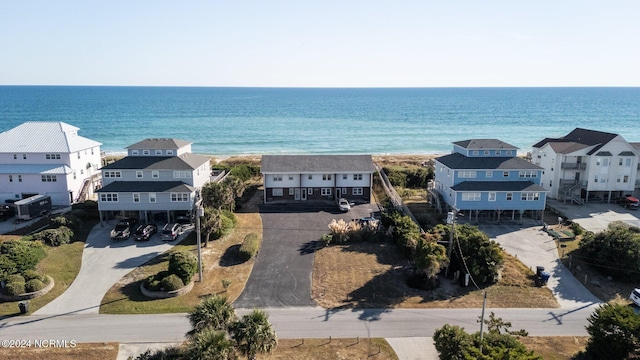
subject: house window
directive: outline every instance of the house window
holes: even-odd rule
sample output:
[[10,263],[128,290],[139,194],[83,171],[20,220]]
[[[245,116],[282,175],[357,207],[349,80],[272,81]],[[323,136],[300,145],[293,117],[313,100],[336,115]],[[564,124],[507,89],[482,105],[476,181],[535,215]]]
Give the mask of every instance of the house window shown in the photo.
[[155,150],[155,155],[162,155],[162,150]]
[[313,188],[308,188],[307,191],[308,194],[311,195],[313,194]]
[[488,201],[496,201],[496,193],[494,192],[489,192],[488,195]]
[[488,178],[492,178],[493,176],[493,171],[486,171],[485,177]]
[[289,195],[294,195],[294,188],[289,188]]
[[535,201],[539,200],[539,193],[537,192],[525,192],[521,193],[521,200],[524,201]]
[[121,178],[121,172],[119,171],[104,171],[104,177],[107,178]]
[[308,177],[309,180],[312,180],[313,175],[309,174]]
[[22,154],[23,159],[27,159],[27,158],[26,154]]
[[473,155],[479,155],[479,151],[475,150],[473,151]]
[[496,150],[496,155],[501,155],[501,150]]
[[347,188],[342,188],[342,194],[347,194],[348,191]]
[[173,173],[173,177],[176,178],[191,178],[191,172],[187,171],[174,171]]
[[533,178],[537,176],[536,171],[530,170],[519,171],[519,177],[522,178]]
[[189,200],[190,194],[188,193],[171,193],[171,202],[188,202]]
[[42,175],[41,177],[41,181],[44,182],[57,182],[57,178],[56,175]]
[[484,155],[489,155],[490,153],[490,151],[489,150],[485,150],[484,153]]
[[22,182],[22,175],[18,175],[18,182]]
[[362,180],[362,174],[354,174],[353,176],[353,180]]
[[353,188],[352,191],[352,195],[359,195],[359,196],[363,195],[363,188]]
[[460,171],[458,174],[459,178],[476,178],[477,174],[476,171]]
[[13,182],[13,175],[8,175],[9,182]]
[[323,174],[323,181],[327,181],[332,179],[332,175],[330,174]]
[[508,155],[512,155],[512,150],[507,150],[506,153]]
[[78,177],[77,176],[76,172],[73,172],[73,178],[74,180]]
[[503,173],[503,177],[509,177],[509,172],[508,171],[504,171]]
[[321,195],[324,196],[330,196],[331,194],[331,188],[322,188],[321,191]]
[[105,202],[118,202],[118,194],[116,193],[101,193],[100,196],[100,201]]
[[347,174],[343,174],[342,177],[343,180],[347,180],[348,175]]
[[159,171],[152,171],[152,178],[159,178]]
[[57,160],[61,159],[61,158],[60,154],[45,154],[45,159],[50,160]]
[[625,161],[625,165],[626,167],[630,167],[631,165],[632,159],[630,158],[626,158]]
[[94,155],[94,148],[91,148],[91,155]]
[[132,194],[133,198],[133,202],[135,203],[139,203],[140,201],[140,194],[138,193],[134,193]]
[[17,154],[13,154],[13,159],[16,160],[17,158]]
[[139,154],[139,150],[132,150],[132,155],[138,155]]
[[282,181],[282,175],[273,175],[273,181]]
[[173,150],[166,150],[166,154],[169,155],[173,155]]
[[150,155],[150,150],[143,150],[143,155]]
[[622,176],[620,175],[618,175],[616,181],[618,183],[620,183],[622,178]]
[[479,192],[463,192],[462,195],[462,201],[480,201],[481,199],[481,193]]
[[623,164],[623,158],[619,158],[619,166],[622,166]]
[[80,159],[81,158],[81,154],[79,151],[77,154],[77,158]]
[[610,160],[609,158],[603,158],[602,161],[602,166],[605,167],[609,166]]
[[156,203],[156,193],[149,193],[149,202],[152,203]]
[[272,196],[283,196],[283,189],[281,188],[276,188],[272,189]]
[[288,178],[291,182],[294,178],[294,176],[292,175],[288,175]]
[[623,183],[628,183],[629,181],[629,177],[628,175],[624,175],[623,178]]
[[595,175],[594,178],[594,182],[597,183],[598,183],[598,175]]
[[506,193],[506,199],[507,201],[511,201],[513,198],[513,193]]
[[143,178],[143,171],[136,171],[136,178]]

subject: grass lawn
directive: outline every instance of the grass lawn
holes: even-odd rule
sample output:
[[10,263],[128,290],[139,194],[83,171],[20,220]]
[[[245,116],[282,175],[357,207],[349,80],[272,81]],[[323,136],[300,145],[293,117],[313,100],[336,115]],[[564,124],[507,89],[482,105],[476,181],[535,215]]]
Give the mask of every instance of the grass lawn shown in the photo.
[[36,347],[16,349],[0,348],[0,358],[6,360],[38,360],[42,359],[53,360],[82,360],[86,359],[97,360],[113,360],[117,358],[119,346],[117,343],[78,343],[75,347],[59,348],[50,347],[46,348],[36,348]]
[[283,339],[278,340],[278,346],[272,354],[266,355],[259,355],[258,359],[266,360],[289,359],[305,360],[346,359],[398,359],[391,346],[383,339],[375,338],[373,339]]
[[525,345],[527,349],[532,350],[546,360],[571,360],[575,354],[585,349],[588,337],[584,336],[580,337],[575,337],[569,336],[565,337],[559,336],[561,337],[522,337],[518,339]]
[[[254,231],[262,240],[261,219],[257,212],[245,212],[235,214],[239,222],[231,233],[218,240],[210,241],[206,248],[202,248],[203,268],[203,282],[197,282],[199,274],[194,275],[195,285],[192,291],[182,296],[169,299],[151,299],[143,296],[139,288],[142,281],[151,275],[168,268],[168,252],[163,254],[129,273],[109,290],[103,299],[99,313],[110,314],[139,313],[166,313],[189,312],[207,295],[223,294],[232,302],[240,295],[249,276],[254,263],[253,259],[246,262],[240,262],[237,257],[237,252],[245,236]],[[188,251],[197,255],[196,234],[193,233],[169,251]],[[225,293],[222,283],[223,278],[232,281]]]

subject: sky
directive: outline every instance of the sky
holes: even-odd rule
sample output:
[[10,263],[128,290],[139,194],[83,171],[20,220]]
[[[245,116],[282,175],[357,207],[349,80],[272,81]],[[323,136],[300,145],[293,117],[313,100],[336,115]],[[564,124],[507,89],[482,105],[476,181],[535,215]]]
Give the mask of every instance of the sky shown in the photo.
[[561,1],[471,0],[362,1],[358,0],[289,1],[273,0],[251,1],[210,0],[206,1],[120,0],[98,1],[0,0],[0,85],[89,85],[310,87],[481,87],[566,86],[640,86],[640,0],[565,0]]

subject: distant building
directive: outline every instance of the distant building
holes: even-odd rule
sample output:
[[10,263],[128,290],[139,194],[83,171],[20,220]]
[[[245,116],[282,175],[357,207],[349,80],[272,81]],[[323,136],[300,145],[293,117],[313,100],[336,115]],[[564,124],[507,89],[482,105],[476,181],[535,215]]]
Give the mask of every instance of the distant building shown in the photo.
[[83,201],[92,196],[100,181],[100,149],[101,143],[78,135],[79,128],[63,122],[27,122],[0,134],[0,200],[17,200],[39,194],[50,195],[53,206],[68,206],[76,202]]
[[521,219],[526,213],[532,218],[541,220],[546,203],[547,190],[541,186],[542,168],[516,156],[517,147],[496,139],[473,139],[453,143],[453,153],[435,159],[435,191],[440,194],[440,198],[450,208],[468,215],[470,219],[488,218],[500,220],[505,217]]
[[191,143],[183,140],[161,138],[150,138],[127,147],[127,156],[102,168],[103,187],[99,191],[99,210],[102,219],[117,215],[142,219],[149,222],[155,219],[173,221],[176,216],[187,213],[193,209],[197,191],[211,179],[210,157],[191,153]]
[[355,201],[370,201],[372,192],[373,174],[375,170],[371,155],[262,155],[261,169],[264,185],[264,202],[283,201],[336,200],[340,197]]
[[638,171],[639,167],[638,163],[639,149],[626,141],[623,137],[617,134],[579,128],[560,138],[546,138],[532,146],[532,161],[545,169],[542,177],[543,185],[550,190],[550,198],[581,204],[585,201],[593,200],[608,201],[630,194],[638,195]]

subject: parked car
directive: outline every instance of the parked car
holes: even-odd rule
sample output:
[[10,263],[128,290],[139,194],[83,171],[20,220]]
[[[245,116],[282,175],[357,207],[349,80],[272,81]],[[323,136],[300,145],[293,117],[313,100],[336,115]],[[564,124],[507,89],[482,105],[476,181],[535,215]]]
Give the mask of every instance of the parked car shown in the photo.
[[640,204],[640,200],[630,195],[627,195],[627,196],[620,198],[616,200],[616,203],[626,208],[634,210],[638,209],[638,208]]
[[164,241],[171,241],[175,240],[178,236],[181,225],[177,223],[169,223],[164,226],[162,231],[161,234],[161,239]]
[[118,241],[116,240],[128,239],[131,235],[131,222],[126,219],[125,219],[123,220],[122,220],[117,223],[115,228],[111,231],[110,235],[112,239]]
[[633,290],[630,296],[630,299],[635,305],[640,306],[640,288],[637,288]]
[[340,211],[344,212],[348,212],[351,208],[349,201],[343,198],[341,198],[338,200],[338,204]]
[[157,226],[153,224],[142,224],[137,227],[135,232],[134,233],[134,240],[137,241],[146,241],[150,239],[150,237],[157,233]]
[[189,214],[183,214],[185,215],[180,215],[176,216],[176,223],[177,223],[183,226],[190,225],[192,221],[191,222],[191,218]]
[[0,205],[0,221],[4,221],[15,216],[15,209],[13,205],[6,205],[2,204],[4,205]]

